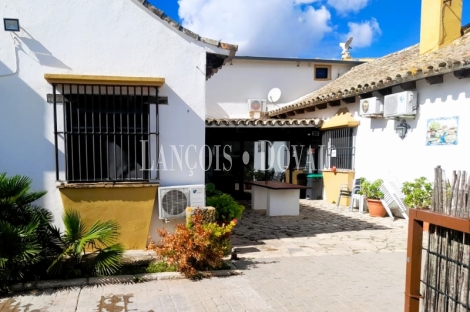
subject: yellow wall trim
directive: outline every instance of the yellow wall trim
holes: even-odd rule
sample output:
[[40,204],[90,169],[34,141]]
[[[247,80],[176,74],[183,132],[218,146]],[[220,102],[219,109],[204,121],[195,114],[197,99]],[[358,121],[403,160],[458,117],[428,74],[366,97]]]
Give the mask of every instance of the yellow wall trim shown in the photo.
[[67,184],[62,183],[57,185],[56,187],[60,189],[79,189],[102,188],[139,188],[154,187],[158,187],[160,183],[130,183],[132,182],[126,183],[124,182],[120,183],[111,183],[107,182],[105,183],[65,183]]
[[49,74],[45,73],[44,77],[48,83],[53,84],[58,84],[62,83],[67,84],[77,84],[100,85],[115,85],[138,86],[148,86],[161,87],[165,82],[165,78],[147,77],[138,77],[116,76],[106,76],[84,75],[58,74]]
[[347,108],[342,108],[338,110],[338,111],[335,115],[327,121],[322,124],[321,130],[329,130],[339,128],[351,128],[359,126],[360,122],[353,117]]

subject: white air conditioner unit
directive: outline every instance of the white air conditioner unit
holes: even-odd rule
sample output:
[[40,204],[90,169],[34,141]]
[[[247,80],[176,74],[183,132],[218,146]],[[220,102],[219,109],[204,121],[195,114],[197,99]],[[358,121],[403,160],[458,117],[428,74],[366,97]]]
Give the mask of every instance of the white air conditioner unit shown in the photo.
[[385,96],[384,101],[384,117],[398,117],[415,116],[417,111],[417,91],[405,91],[403,92],[397,93]]
[[184,186],[160,187],[159,186],[158,191],[159,219],[167,219],[184,218],[186,215],[186,207],[205,207],[205,185],[186,185]]
[[370,97],[372,98],[368,98],[360,100],[360,116],[383,115],[384,106],[382,102],[379,98],[375,97]]
[[266,100],[264,99],[249,99],[248,102],[248,110],[251,112],[266,112]]

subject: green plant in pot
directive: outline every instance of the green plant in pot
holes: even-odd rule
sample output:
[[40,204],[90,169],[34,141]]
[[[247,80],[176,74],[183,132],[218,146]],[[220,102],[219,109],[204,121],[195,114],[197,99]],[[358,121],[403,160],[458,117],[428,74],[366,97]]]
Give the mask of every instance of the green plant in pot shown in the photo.
[[418,209],[429,209],[431,205],[433,192],[433,184],[424,177],[420,177],[410,182],[408,181],[403,183],[402,192],[405,196],[404,203],[411,208]]
[[[432,203],[433,189],[433,184],[424,177],[420,177],[415,179],[414,181],[408,181],[403,183],[402,188],[402,192],[405,196],[404,202],[409,208],[420,209],[429,209]],[[424,230],[428,230],[430,224],[426,222],[424,224]]]
[[380,190],[380,186],[382,185],[383,181],[381,178],[371,182],[366,179],[361,180],[361,189],[359,193],[366,197],[369,213],[373,217],[385,217],[387,213],[381,201],[384,195]]

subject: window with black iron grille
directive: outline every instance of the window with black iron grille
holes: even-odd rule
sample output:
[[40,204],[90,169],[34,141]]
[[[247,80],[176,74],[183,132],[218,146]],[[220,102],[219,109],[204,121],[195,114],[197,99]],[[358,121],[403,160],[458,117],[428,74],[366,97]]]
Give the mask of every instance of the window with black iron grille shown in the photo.
[[[152,160],[158,153],[158,107],[157,103],[158,87],[81,85],[69,84],[53,84],[54,120],[56,163],[56,178],[59,182],[60,171],[65,169],[65,181],[70,182],[102,182],[147,181],[151,179],[158,179],[158,170],[151,168]],[[59,168],[59,140],[63,140],[64,162],[64,168]],[[63,113],[63,121],[57,116]]]
[[353,138],[353,128],[340,128],[342,129],[327,130],[322,133],[322,141],[324,157],[323,158],[325,162],[324,165],[325,168],[330,168],[334,166],[338,169],[354,169],[354,160],[355,150]]

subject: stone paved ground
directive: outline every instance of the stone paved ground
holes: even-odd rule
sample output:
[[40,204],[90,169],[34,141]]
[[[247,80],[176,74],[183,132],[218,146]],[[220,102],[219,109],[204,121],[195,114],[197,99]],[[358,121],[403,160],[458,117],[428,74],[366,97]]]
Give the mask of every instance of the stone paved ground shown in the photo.
[[[235,230],[232,240],[233,244],[241,255],[248,257],[265,258],[295,256],[344,255],[349,255],[366,252],[388,253],[393,252],[406,252],[406,245],[407,223],[405,219],[377,218],[371,217],[367,214],[361,214],[355,209],[351,212],[348,207],[341,207],[337,210],[336,206],[323,201],[311,200],[301,200],[300,215],[287,217],[266,217],[265,212],[247,209],[240,223]],[[249,201],[244,205],[249,206]]]
[[220,278],[213,278],[195,282],[187,280],[166,280],[142,283],[31,292],[0,299],[0,312],[21,311],[92,311],[109,312],[145,311],[359,311],[402,311],[404,302],[404,291],[406,228],[405,220],[392,221],[388,218],[374,218],[354,212],[350,212],[344,207],[338,211],[334,206],[320,201],[301,201],[302,207],[300,217],[267,217],[262,214],[247,209],[233,236],[233,243],[241,259],[232,263],[242,271],[243,275]]

